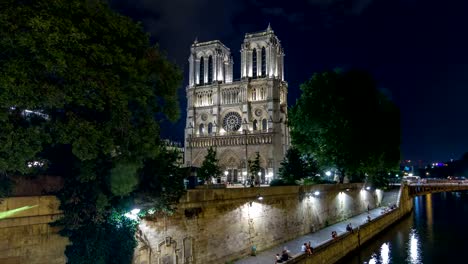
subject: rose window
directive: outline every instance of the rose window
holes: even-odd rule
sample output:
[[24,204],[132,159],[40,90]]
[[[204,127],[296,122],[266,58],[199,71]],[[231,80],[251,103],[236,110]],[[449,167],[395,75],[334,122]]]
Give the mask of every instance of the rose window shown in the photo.
[[226,114],[223,120],[223,126],[226,131],[237,131],[239,130],[241,126],[242,120],[241,115],[236,112],[230,112]]

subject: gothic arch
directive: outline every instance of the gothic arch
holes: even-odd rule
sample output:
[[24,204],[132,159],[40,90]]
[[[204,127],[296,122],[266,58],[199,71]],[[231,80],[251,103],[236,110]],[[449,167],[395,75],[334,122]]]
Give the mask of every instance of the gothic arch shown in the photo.
[[213,82],[214,72],[213,63],[213,59],[212,55],[209,55],[208,58],[208,65],[207,69],[208,77],[208,84],[211,84]]
[[257,68],[258,58],[257,53],[257,49],[255,48],[253,48],[252,53],[252,75],[254,79],[255,77],[256,79],[258,70]]
[[234,166],[238,166],[239,163],[240,165],[240,161],[241,159],[230,149],[225,149],[219,156],[219,165],[222,167]]
[[204,73],[205,69],[204,64],[204,57],[202,57],[200,58],[199,73],[199,84],[203,85],[204,83]]

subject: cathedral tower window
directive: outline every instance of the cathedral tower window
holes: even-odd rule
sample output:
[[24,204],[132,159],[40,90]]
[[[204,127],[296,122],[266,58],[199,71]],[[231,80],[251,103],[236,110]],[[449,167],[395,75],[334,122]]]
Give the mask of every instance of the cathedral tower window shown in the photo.
[[268,120],[264,119],[262,121],[262,130],[267,130],[267,121]]
[[266,52],[265,47],[262,47],[261,52],[261,76],[264,77],[266,76]]
[[254,47],[252,54],[252,70],[253,78],[256,78],[257,76],[257,51]]
[[210,55],[208,59],[208,84],[211,84],[213,81],[213,59],[211,55]]
[[258,124],[257,120],[254,120],[253,123],[253,130],[256,131],[257,129]]
[[208,134],[211,135],[212,133],[213,126],[211,122],[208,124]]
[[204,134],[204,124],[200,124],[199,129],[199,134],[202,135]]
[[252,91],[252,101],[256,101],[257,99],[256,92],[256,88],[253,88]]
[[204,84],[204,59],[202,56],[200,59],[200,64],[199,79],[199,84],[202,85]]

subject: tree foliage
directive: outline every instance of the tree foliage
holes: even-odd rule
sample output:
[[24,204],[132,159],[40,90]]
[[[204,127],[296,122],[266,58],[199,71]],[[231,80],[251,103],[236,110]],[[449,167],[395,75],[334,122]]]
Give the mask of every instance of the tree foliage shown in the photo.
[[305,155],[301,154],[299,150],[294,147],[290,147],[287,152],[279,170],[279,174],[285,183],[289,185],[295,185],[297,181],[307,178],[313,178],[318,171],[317,165],[315,161],[311,155]]
[[253,160],[249,160],[248,163],[251,180],[251,185],[252,183],[253,185],[254,181],[259,181],[258,173],[261,171],[260,160],[260,156],[259,152],[256,152],[256,155],[254,159]]
[[209,149],[208,147],[208,152],[201,166],[198,170],[197,172],[197,176],[203,179],[208,182],[209,182],[212,177],[218,178],[221,174],[221,170],[218,164],[218,160],[216,157],[216,150],[211,147]]
[[290,111],[289,118],[292,142],[303,152],[312,154],[323,168],[336,168],[340,173],[340,182],[346,176],[354,177],[366,173],[370,176],[370,180],[379,185],[385,184],[385,176],[389,170],[393,170],[398,164],[400,157],[399,148],[400,138],[399,112],[397,107],[377,89],[376,81],[367,73],[356,69],[345,72],[329,71],[314,74],[311,79],[301,85],[302,94]]
[[[31,174],[40,169],[45,173],[65,177],[65,186],[58,195],[64,215],[60,222],[72,243],[67,249],[67,256],[70,263],[126,263],[132,251],[119,250],[107,255],[96,246],[104,241],[110,242],[118,234],[109,229],[113,212],[124,212],[128,195],[144,184],[138,182],[150,176],[142,176],[149,165],[161,157],[158,117],[174,120],[178,117],[177,89],[182,79],[181,74],[165,57],[156,46],[150,46],[149,38],[140,25],[114,12],[102,1],[57,0],[53,1],[40,0],[30,1],[4,0],[0,4],[0,93],[0,174],[12,177]],[[78,260],[80,255],[92,261]],[[159,181],[163,178],[169,175],[157,175]],[[169,190],[162,187],[156,190],[163,192]]]

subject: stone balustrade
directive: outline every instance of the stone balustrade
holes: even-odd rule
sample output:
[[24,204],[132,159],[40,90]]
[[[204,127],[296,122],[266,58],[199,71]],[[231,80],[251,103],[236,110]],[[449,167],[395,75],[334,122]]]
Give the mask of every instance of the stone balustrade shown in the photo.
[[261,132],[260,133],[242,134],[240,133],[236,135],[222,136],[202,136],[187,138],[187,146],[193,146],[193,148],[204,148],[213,146],[236,146],[251,145],[272,144],[273,140],[273,133]]

